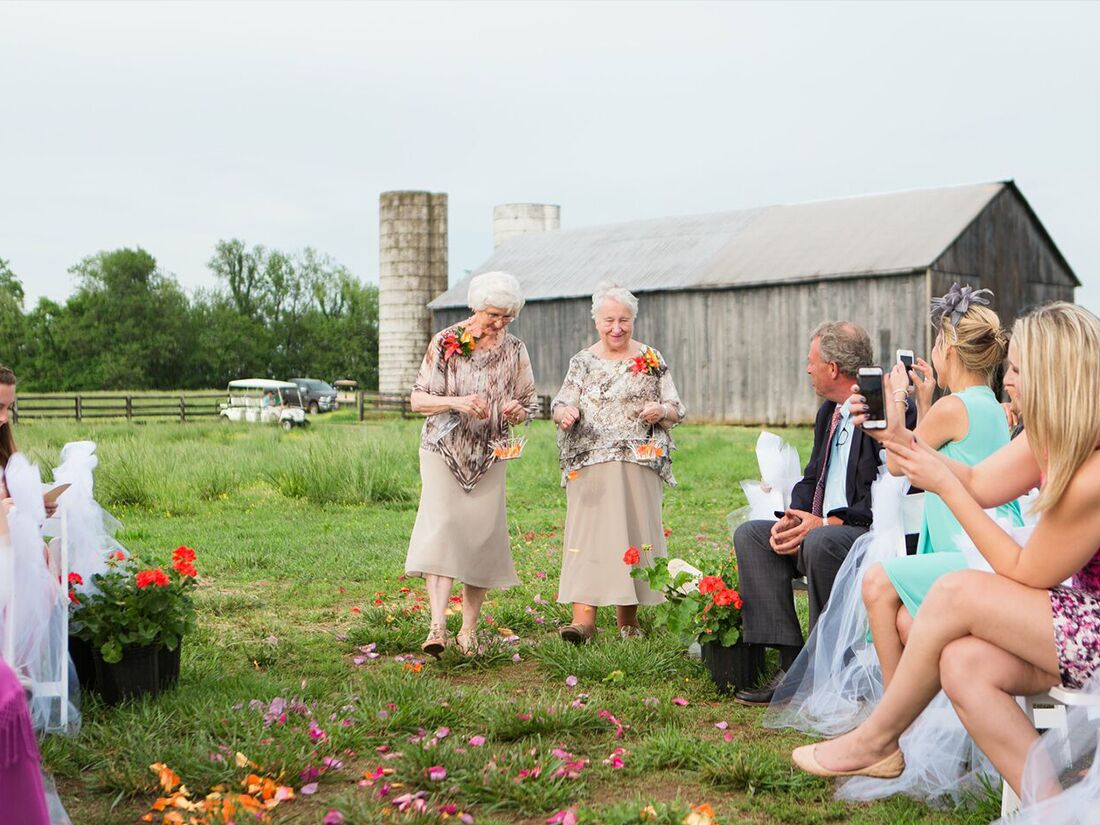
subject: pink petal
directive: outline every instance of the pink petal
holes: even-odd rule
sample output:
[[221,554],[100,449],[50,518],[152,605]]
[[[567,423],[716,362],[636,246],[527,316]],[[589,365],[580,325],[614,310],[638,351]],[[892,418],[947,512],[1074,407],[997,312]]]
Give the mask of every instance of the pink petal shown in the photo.
[[724,721],[722,721],[715,723],[715,727],[720,730],[726,730],[728,727],[728,722]]
[[312,795],[316,793],[318,789],[318,782],[312,782],[301,787],[300,792],[303,795]]
[[686,706],[689,704],[688,700],[682,697],[675,697],[670,701],[674,704],[681,707]]
[[469,744],[473,747],[480,747],[484,745],[486,741],[486,737],[482,735],[474,735],[468,740]]
[[578,683],[578,678],[574,675],[568,675],[565,680],[565,684],[569,687],[575,687]]

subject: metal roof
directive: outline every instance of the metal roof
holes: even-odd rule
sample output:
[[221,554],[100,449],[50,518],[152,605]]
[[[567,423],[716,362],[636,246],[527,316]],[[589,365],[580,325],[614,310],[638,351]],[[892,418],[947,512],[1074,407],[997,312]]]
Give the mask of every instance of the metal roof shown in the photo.
[[[738,286],[908,272],[930,267],[980,213],[1010,183],[998,182],[873,195],[692,216],[664,218],[520,236],[508,240],[472,274],[501,269],[517,276],[528,300],[590,295],[600,281],[613,280],[636,291],[650,291]],[[431,308],[466,306],[467,277],[431,302]]]
[[231,381],[227,384],[229,389],[251,389],[264,390],[287,389],[293,389],[297,390],[298,386],[294,383],[269,379],[240,379]]

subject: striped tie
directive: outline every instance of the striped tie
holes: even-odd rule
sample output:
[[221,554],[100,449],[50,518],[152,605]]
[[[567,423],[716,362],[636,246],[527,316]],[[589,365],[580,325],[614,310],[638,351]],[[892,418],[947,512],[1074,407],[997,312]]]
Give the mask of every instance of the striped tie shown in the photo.
[[814,493],[812,505],[812,516],[823,517],[823,506],[829,462],[834,435],[842,414],[842,409],[839,404],[835,409],[833,415]]

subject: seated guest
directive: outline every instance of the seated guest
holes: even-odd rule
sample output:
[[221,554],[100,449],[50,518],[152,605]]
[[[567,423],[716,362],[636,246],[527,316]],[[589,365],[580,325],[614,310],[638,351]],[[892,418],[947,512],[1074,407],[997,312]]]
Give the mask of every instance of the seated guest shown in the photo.
[[814,443],[803,479],[793,488],[791,506],[778,521],[756,520],[740,525],[734,536],[743,601],[743,638],[746,643],[778,648],[781,668],[763,688],[735,691],[735,698],[747,704],[769,704],[775,689],[802,648],[803,639],[793,600],[791,580],[804,574],[808,580],[810,628],[826,606],[835,577],[855,540],[868,531],[872,518],[870,488],[879,471],[879,444],[853,425],[848,399],[859,370],[872,364],[872,345],[865,329],[849,322],[827,322],[818,327],[811,337],[806,370],[816,393],[824,399],[816,417]]
[[[939,329],[931,355],[932,365],[918,358],[912,377],[917,397],[918,421],[914,435],[946,456],[973,467],[1009,442],[1010,436],[1004,413],[990,386],[994,370],[1003,362],[1007,343],[997,315],[987,307],[986,290],[975,291],[955,285],[946,296],[932,300],[932,323]],[[862,584],[864,602],[884,685],[892,678],[913,616],[934,580],[944,573],[968,566],[957,542],[963,530],[945,503],[933,492],[925,494],[922,525],[916,555],[892,558],[869,566]],[[904,409],[911,378],[900,363],[891,373],[889,384],[894,402]],[[1009,526],[1023,526],[1018,503],[1014,500],[998,508],[996,516]],[[892,473],[902,475],[897,463],[888,452],[887,464]],[[861,395],[849,401],[856,413],[864,409]],[[932,404],[935,385],[950,392]],[[883,430],[868,430],[877,439],[888,438]],[[891,420],[899,428],[905,423],[895,415]]]
[[[1078,689],[1100,670],[1100,425],[1100,320],[1074,304],[1054,303],[1039,308],[1017,321],[1009,351],[1010,364],[1019,370],[1019,390],[1027,431],[973,469],[936,452],[904,430],[886,444],[911,482],[942,498],[994,572],[960,570],[943,575],[933,584],[915,620],[893,680],[869,717],[852,732],[825,743],[796,749],[792,758],[805,771],[823,776],[859,775],[892,779],[907,769],[898,739],[943,687],[969,734],[1018,794],[1028,750],[1039,736],[1014,697],[1039,693],[1057,684]],[[1015,499],[1037,484],[1041,490],[1033,508],[1043,516],[1022,549],[984,510]],[[1071,586],[1060,584],[1072,575]]]

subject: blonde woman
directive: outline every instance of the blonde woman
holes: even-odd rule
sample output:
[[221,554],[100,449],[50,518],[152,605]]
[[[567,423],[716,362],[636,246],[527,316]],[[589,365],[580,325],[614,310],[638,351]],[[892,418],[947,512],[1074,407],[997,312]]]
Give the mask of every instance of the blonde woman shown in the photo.
[[[990,386],[993,374],[1006,357],[1007,340],[997,315],[988,307],[990,292],[955,285],[945,296],[932,300],[932,322],[938,331],[931,355],[932,365],[919,358],[910,376],[900,364],[890,374],[890,388],[899,411],[906,409],[911,377],[917,400],[918,421],[914,435],[946,457],[973,467],[1010,442],[1010,433],[1004,413]],[[898,663],[912,619],[933,582],[942,574],[967,567],[964,554],[957,547],[962,528],[944,501],[932,491],[925,495],[924,515],[916,555],[892,559],[870,567],[862,580],[863,599],[884,685],[889,684]],[[1014,500],[996,508],[997,517],[1008,526],[1023,525],[1018,503]],[[898,460],[887,452],[887,468],[897,475],[902,474]],[[856,395],[851,404],[853,412],[866,411],[865,399]],[[951,393],[932,403],[935,385]],[[905,427],[899,415],[891,420],[896,427]]]
[[[1010,371],[1016,372],[1027,431],[973,469],[948,458],[908,435],[887,440],[887,449],[913,483],[941,497],[994,571],[960,570],[944,575],[934,583],[915,621],[892,682],[871,715],[854,731],[827,742],[795,749],[793,759],[802,769],[820,776],[860,775],[892,779],[907,768],[898,740],[942,687],[971,736],[1013,788],[1019,793],[1025,758],[1038,735],[1014,697],[1035,694],[1058,684],[1079,688],[1100,670],[1100,352],[1100,320],[1073,304],[1055,303],[1038,308],[1016,322],[1009,350]],[[1034,507],[1043,516],[1022,548],[983,510],[1015,499],[1036,485],[1041,490]],[[1072,586],[1060,584],[1072,575]]]

